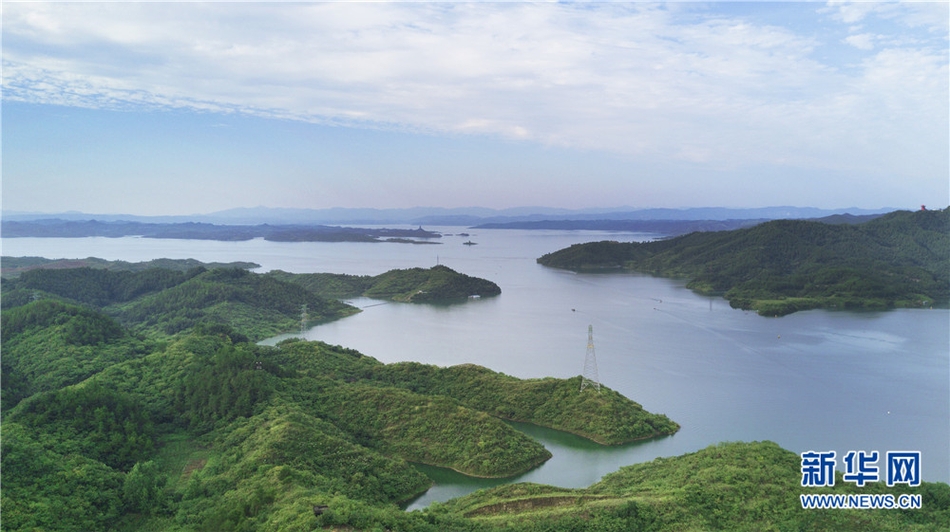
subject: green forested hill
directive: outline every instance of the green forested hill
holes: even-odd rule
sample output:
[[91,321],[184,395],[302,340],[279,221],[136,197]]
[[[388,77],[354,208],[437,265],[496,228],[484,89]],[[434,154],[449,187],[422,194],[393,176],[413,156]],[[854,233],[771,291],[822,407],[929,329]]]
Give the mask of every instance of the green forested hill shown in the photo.
[[860,225],[834,225],[811,221],[777,220],[746,229],[711,233],[693,233],[672,239],[645,243],[600,242],[576,245],[538,258],[539,264],[578,271],[629,270],[690,279],[688,287],[704,293],[722,293],[734,307],[757,310],[762,315],[779,315],[810,308],[859,308],[926,307],[946,304],[950,298],[950,212],[949,208],[939,211],[897,211]]
[[307,319],[314,324],[335,319],[357,312],[354,308],[334,300],[323,298],[299,286],[262,275],[236,269],[221,269],[206,271],[172,288],[113,307],[121,320],[147,327],[159,327],[166,333],[173,333],[189,328],[202,321],[225,323],[254,339],[260,339],[300,327],[302,309],[306,305]]
[[80,382],[116,363],[144,356],[156,348],[157,342],[134,337],[110,317],[90,309],[49,300],[41,300],[26,306],[11,309],[2,312],[2,380],[2,411],[15,405],[21,400],[36,393],[52,391]]
[[216,262],[206,263],[193,259],[173,259],[163,258],[134,263],[120,260],[111,261],[99,258],[91,257],[83,259],[49,259],[41,257],[19,257],[3,256],[0,260],[1,271],[4,278],[16,278],[25,271],[37,269],[66,269],[84,267],[117,271],[140,271],[158,268],[166,270],[186,271],[201,267],[208,269],[225,268],[254,269],[261,266],[251,262],[238,262],[222,263]]
[[493,282],[459,273],[445,266],[436,266],[428,269],[416,268],[389,271],[376,276],[358,276],[342,274],[317,273],[311,274],[293,274],[281,271],[271,272],[266,275],[301,285],[319,295],[330,298],[349,298],[363,296],[380,299],[422,303],[450,302],[465,299],[474,295],[481,297],[495,296],[501,293],[501,289]]
[[[386,366],[353,350],[294,339],[271,347],[248,343],[248,336],[222,323],[200,322],[187,333],[168,336],[151,327],[137,337],[103,311],[46,298],[4,311],[2,328],[4,390],[0,461],[3,473],[2,530],[308,530],[336,522],[370,530],[379,518],[431,530],[478,527],[462,517],[407,517],[394,504],[424,491],[431,482],[407,462],[427,463],[485,477],[509,476],[529,470],[552,456],[542,445],[499,419],[530,417],[551,427],[577,431],[602,441],[618,440],[613,432],[628,419],[664,420],[667,434],[679,427],[609,390],[580,392],[577,380],[523,381],[471,366],[452,370],[419,365]],[[253,274],[228,269],[196,273],[177,286],[152,293],[158,296],[197,280],[210,290],[218,282],[253,279]],[[586,422],[583,432],[560,418],[543,415],[559,403]],[[226,283],[232,288],[274,291],[272,278],[260,284]],[[76,290],[74,296],[102,298],[102,290]],[[328,505],[326,517],[318,518],[311,509],[316,505]],[[140,318],[163,314],[160,306]]]
[[[675,433],[680,427],[665,416],[648,413],[638,404],[614,391],[604,388],[598,393],[577,393],[581,386],[581,377],[566,379],[551,378],[522,380],[470,364],[443,368],[411,362],[406,362],[374,367],[370,377],[374,382],[381,382],[423,393],[434,393],[451,397],[470,407],[493,414],[507,420],[528,422],[574,433],[603,444],[612,445]],[[612,412],[609,416],[591,414],[595,412]]]
[[444,266],[389,271],[376,276],[359,276],[325,273],[295,274],[279,271],[259,275],[245,270],[252,263],[236,263],[243,267],[209,269],[195,261],[150,261],[146,263],[130,263],[89,258],[78,261],[51,261],[34,257],[4,257],[3,308],[14,308],[39,297],[55,298],[64,302],[95,307],[138,331],[154,331],[172,335],[203,322],[224,323],[255,339],[260,339],[299,328],[304,306],[308,323],[318,323],[346,316],[358,311],[336,299],[364,296],[390,300],[421,303],[452,303],[474,296],[487,297],[500,294],[501,290],[494,282],[462,274]]
[[201,267],[183,271],[155,268],[137,272],[125,270],[115,271],[100,268],[81,267],[65,269],[33,269],[25,271],[15,280],[4,280],[4,302],[7,307],[23,304],[23,297],[28,295],[30,300],[44,293],[77,303],[98,307],[103,307],[113,304],[126,302],[147,294],[157,292],[176,286],[205,271]]
[[337,301],[321,297],[298,285],[237,268],[208,270],[202,267],[181,271],[153,268],[140,271],[117,271],[85,267],[65,269],[36,269],[23,272],[16,280],[5,279],[3,286],[3,308],[20,305],[37,297],[46,297],[97,308],[138,332],[154,332],[172,334],[189,329],[200,323],[221,323],[239,329],[253,339],[260,339],[299,328],[302,308],[306,305],[308,320],[315,323],[339,318],[354,313],[356,309]]

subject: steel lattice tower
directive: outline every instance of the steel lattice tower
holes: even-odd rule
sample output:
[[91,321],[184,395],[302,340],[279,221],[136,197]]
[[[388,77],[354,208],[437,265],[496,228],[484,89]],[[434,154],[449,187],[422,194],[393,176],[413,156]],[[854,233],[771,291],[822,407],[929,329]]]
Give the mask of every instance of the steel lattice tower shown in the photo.
[[306,304],[301,306],[300,334],[304,338],[307,330],[308,320],[308,309]]
[[600,385],[594,346],[593,339],[592,325],[589,325],[588,332],[588,340],[585,360],[584,371],[581,384],[581,392],[587,388],[593,388],[599,393],[600,389]]

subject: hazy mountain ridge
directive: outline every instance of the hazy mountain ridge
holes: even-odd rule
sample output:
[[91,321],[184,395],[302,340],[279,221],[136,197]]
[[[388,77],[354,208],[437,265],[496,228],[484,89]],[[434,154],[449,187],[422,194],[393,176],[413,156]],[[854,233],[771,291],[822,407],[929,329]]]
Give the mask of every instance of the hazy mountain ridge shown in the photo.
[[[726,231],[754,226],[772,220],[768,218],[726,219],[698,219],[694,220],[682,219],[601,219],[588,220],[572,219],[548,219],[536,221],[526,221],[478,224],[474,229],[516,229],[539,230],[571,230],[635,232],[654,233],[671,237],[696,232],[705,232]],[[875,214],[856,215],[845,213],[816,218],[804,218],[810,221],[815,221],[833,225],[851,225],[862,224],[885,215]]]
[[847,213],[853,215],[882,214],[897,208],[863,209],[854,207],[831,209],[807,207],[778,206],[758,208],[736,208],[714,207],[674,209],[670,208],[656,208],[640,209],[632,207],[569,209],[531,206],[496,209],[477,207],[455,208],[422,207],[391,209],[330,208],[326,209],[274,208],[260,206],[251,208],[238,208],[204,214],[165,216],[145,216],[129,214],[95,214],[76,212],[53,213],[7,212],[2,213],[3,221],[33,221],[53,218],[72,221],[133,221],[151,223],[177,223],[192,222],[241,225],[274,224],[414,224],[471,226],[486,223],[501,223],[548,220],[706,220],[816,218]]

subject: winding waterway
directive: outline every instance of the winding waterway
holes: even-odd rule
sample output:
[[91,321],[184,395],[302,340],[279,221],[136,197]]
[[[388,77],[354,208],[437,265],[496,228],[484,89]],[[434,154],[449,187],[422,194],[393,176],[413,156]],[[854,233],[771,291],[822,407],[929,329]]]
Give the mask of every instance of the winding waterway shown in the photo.
[[[262,265],[261,271],[326,272],[375,275],[394,268],[425,267],[440,263],[464,273],[492,280],[503,288],[500,296],[446,306],[399,304],[361,298],[350,302],[364,309],[360,314],[309,329],[305,337],[354,348],[385,363],[410,360],[441,365],[475,363],[521,378],[574,376],[583,372],[588,324],[593,326],[600,382],[642,404],[648,411],[664,413],[683,426],[675,436],[618,447],[603,447],[574,436],[519,424],[519,428],[539,438],[555,455],[546,464],[516,479],[571,487],[584,487],[624,465],[691,452],[721,441],[771,440],[794,452],[835,450],[841,457],[850,450],[921,450],[923,480],[950,482],[950,311],[944,309],[877,312],[809,311],[772,319],[730,308],[724,300],[693,294],[679,281],[634,274],[576,274],[537,266],[535,258],[574,243],[605,239],[626,241],[650,237],[627,233],[479,230],[467,230],[470,236],[444,236],[440,245],[336,243],[212,242],[131,238],[3,239],[3,255],[140,261],[163,257],[219,261],[253,261]],[[498,482],[471,479],[435,468],[423,468],[438,484],[409,508],[416,508]],[[451,234],[463,228],[434,228]]]

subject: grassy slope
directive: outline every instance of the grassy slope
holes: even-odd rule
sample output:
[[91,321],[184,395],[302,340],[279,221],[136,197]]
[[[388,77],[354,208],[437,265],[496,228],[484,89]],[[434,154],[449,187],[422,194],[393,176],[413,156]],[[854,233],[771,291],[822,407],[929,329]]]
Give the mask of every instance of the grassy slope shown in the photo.
[[[888,489],[883,483],[869,484],[862,489],[842,481],[840,471],[834,488],[804,488],[800,486],[800,457],[769,442],[719,444],[691,454],[625,467],[586,489],[567,489],[531,484],[515,484],[478,492],[446,503],[442,511],[459,513],[499,528],[534,530],[648,530],[655,531],[756,530],[900,531],[919,530],[944,530],[950,527],[950,485],[926,482],[919,489],[900,486]],[[799,495],[810,493],[920,493],[923,499],[923,510],[802,510]]]
[[764,315],[779,315],[809,308],[884,308],[896,306],[927,306],[946,303],[950,297],[950,208],[940,211],[908,212],[898,211],[861,225],[833,225],[807,221],[779,220],[740,230],[712,233],[694,233],[668,240],[646,243],[602,242],[578,245],[538,258],[540,264],[575,270],[600,270],[625,269],[690,279],[689,287],[704,293],[723,293],[733,306],[755,310]]
[[541,444],[490,415],[464,406],[444,396],[424,395],[393,388],[353,384],[326,389],[319,399],[319,411],[327,418],[340,425],[357,429],[361,439],[385,454],[400,457],[410,461],[445,467],[473,476],[484,477],[508,477],[532,469],[550,458],[551,454]]
[[375,369],[384,365],[355,351],[315,342],[290,340],[280,343],[274,360],[295,371],[294,378],[287,378],[283,397],[302,405],[309,411],[348,429],[357,440],[388,455],[400,457],[407,460],[450,468],[473,476],[504,477],[530,470],[552,456],[543,446],[495,418],[475,409],[466,407],[450,397],[434,393],[417,393],[364,379]]
[[450,398],[464,406],[503,419],[528,422],[581,435],[597,442],[612,445],[676,432],[679,426],[663,415],[652,414],[642,409],[640,405],[616,392],[602,387],[600,393],[591,390],[580,393],[580,377],[569,379],[519,379],[473,365],[462,365],[445,368],[417,363],[382,364],[355,351],[315,343],[290,340],[281,344],[282,356],[291,358],[297,370],[306,376],[340,380],[350,383],[359,383],[377,388],[398,388],[419,395]]
[[647,412],[638,404],[612,390],[602,387],[599,393],[591,389],[580,393],[581,378],[561,379],[548,378],[521,380],[474,365],[463,365],[444,368],[411,362],[385,365],[374,369],[372,380],[425,393],[436,393],[452,397],[469,407],[481,410],[507,420],[527,422],[577,434],[602,444],[611,445],[675,433],[680,427],[665,416]]

